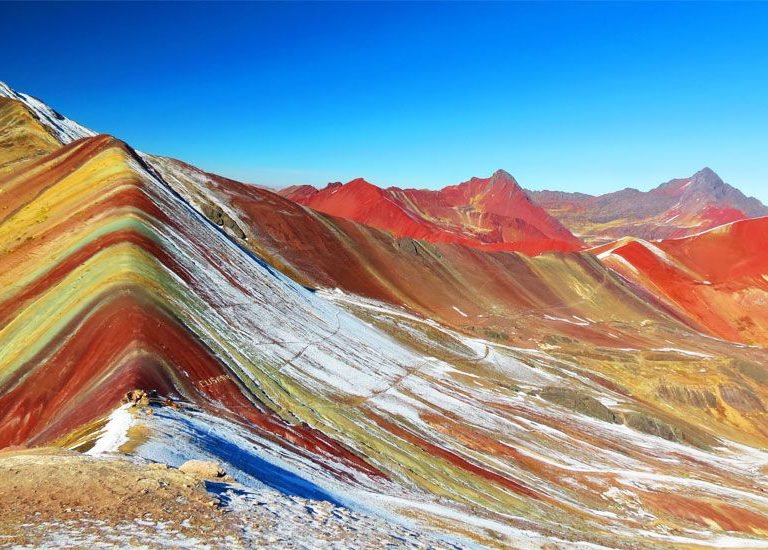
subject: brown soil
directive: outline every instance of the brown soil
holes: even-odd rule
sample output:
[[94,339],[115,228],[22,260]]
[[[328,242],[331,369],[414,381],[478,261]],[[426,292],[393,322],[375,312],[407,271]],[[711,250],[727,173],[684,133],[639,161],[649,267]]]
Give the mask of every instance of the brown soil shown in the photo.
[[237,530],[230,520],[219,508],[216,499],[206,491],[202,481],[181,471],[158,464],[138,464],[122,459],[101,459],[58,449],[0,451],[0,545],[35,545],[50,540],[50,530],[73,527],[81,535],[90,533],[97,536],[105,530],[123,533],[123,544],[153,544],[145,538],[157,533],[155,526],[162,523],[164,539],[177,537],[204,542],[210,539],[237,541]]

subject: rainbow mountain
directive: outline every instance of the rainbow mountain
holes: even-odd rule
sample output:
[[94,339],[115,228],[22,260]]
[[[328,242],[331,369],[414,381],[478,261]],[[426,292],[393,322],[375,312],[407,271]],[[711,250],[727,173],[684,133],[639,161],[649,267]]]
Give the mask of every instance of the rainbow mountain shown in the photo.
[[[115,137],[91,132],[36,99],[1,85],[0,96],[0,442],[0,463],[11,498],[21,489],[10,473],[34,467],[34,449],[44,448],[63,463],[90,456],[74,468],[97,471],[105,462],[174,469],[193,459],[219,463],[229,476],[203,486],[218,496],[215,507],[229,514],[214,518],[233,538],[210,539],[202,527],[154,527],[136,539],[112,539],[117,544],[174,545],[193,532],[197,544],[249,546],[260,540],[249,519],[259,506],[280,506],[274,530],[316,542],[329,531],[318,512],[328,505],[347,546],[506,547],[768,546],[768,455],[766,350],[734,333],[718,332],[683,305],[677,286],[661,297],[649,281],[662,280],[623,244],[585,252],[555,252],[534,256],[406,237],[309,208],[271,191],[209,174],[182,162],[137,151]],[[33,521],[43,526],[40,542],[84,540],[84,515],[76,504]],[[140,500],[134,508],[100,518],[109,527],[146,521]],[[764,291],[751,266],[736,290],[757,301]],[[681,246],[667,252],[686,277],[694,267],[679,256],[696,247]],[[144,493],[149,500],[175,486],[166,480]],[[13,531],[5,522],[11,542],[29,542],[29,532]],[[296,508],[313,510],[308,521]]]

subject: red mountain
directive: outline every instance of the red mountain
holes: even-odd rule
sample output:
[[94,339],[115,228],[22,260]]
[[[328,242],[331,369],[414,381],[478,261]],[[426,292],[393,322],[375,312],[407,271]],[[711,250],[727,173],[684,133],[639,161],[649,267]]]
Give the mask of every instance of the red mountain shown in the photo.
[[508,172],[499,170],[489,178],[473,178],[466,182],[438,190],[402,189],[394,187],[383,189],[359,178],[346,184],[332,183],[320,190],[310,186],[289,187],[280,192],[283,196],[319,211],[389,231],[398,237],[407,237],[434,242],[456,243],[490,251],[517,251],[532,255],[547,251],[573,251],[582,248],[582,243],[543,209],[531,202],[526,193]]
[[726,339],[768,345],[768,257],[764,254],[768,244],[768,217],[736,221],[689,237],[649,242],[639,239],[628,238],[592,250],[604,264],[638,286],[649,290],[683,317],[690,319],[692,324],[698,323],[702,329]]

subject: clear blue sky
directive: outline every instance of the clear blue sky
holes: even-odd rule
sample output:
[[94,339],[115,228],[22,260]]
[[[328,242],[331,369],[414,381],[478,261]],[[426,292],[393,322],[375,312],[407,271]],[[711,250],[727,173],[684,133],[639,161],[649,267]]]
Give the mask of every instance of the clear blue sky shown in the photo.
[[708,164],[727,181],[768,203],[768,3],[536,3],[146,4],[0,4],[0,81],[40,97],[67,115],[98,131],[114,134],[142,150],[177,157],[230,177],[274,185],[345,181],[361,175],[380,185],[439,187],[504,167],[526,187],[601,193],[629,186],[646,189],[673,177],[686,176]]

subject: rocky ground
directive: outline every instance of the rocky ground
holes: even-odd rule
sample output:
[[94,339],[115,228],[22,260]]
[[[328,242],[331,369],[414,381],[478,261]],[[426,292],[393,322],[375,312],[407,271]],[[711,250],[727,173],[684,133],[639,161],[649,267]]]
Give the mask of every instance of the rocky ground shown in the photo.
[[208,474],[200,464],[178,469],[155,463],[138,463],[115,457],[93,457],[58,449],[4,451],[0,456],[0,547],[152,547],[237,548],[268,547],[277,548],[438,548],[446,546],[422,534],[329,503],[288,496],[269,490],[252,490],[234,483],[214,467]]

